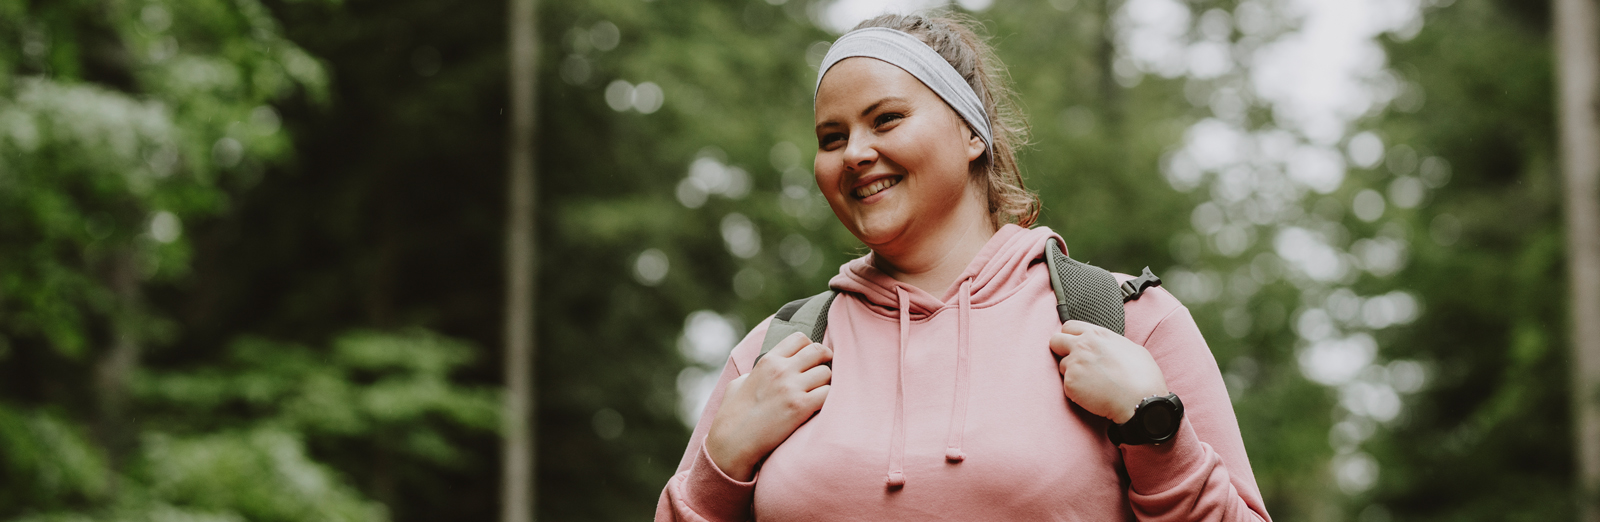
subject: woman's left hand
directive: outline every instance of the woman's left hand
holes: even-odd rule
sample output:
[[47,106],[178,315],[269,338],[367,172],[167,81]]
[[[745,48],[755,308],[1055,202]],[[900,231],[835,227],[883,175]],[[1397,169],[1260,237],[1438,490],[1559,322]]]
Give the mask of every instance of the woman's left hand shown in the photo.
[[1073,319],[1063,325],[1060,333],[1053,334],[1049,343],[1052,351],[1061,358],[1057,366],[1062,378],[1065,395],[1084,409],[1119,424],[1125,423],[1132,418],[1135,409],[1144,398],[1168,394],[1168,389],[1163,374],[1151,355],[1145,348],[1108,329]]

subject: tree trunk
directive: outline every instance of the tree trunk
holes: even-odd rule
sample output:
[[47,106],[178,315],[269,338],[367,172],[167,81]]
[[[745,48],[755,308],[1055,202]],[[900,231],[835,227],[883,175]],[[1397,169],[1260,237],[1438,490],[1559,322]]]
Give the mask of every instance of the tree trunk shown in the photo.
[[117,306],[110,319],[111,344],[95,365],[95,390],[98,413],[96,427],[101,445],[105,448],[114,472],[107,476],[109,494],[107,498],[115,498],[120,469],[137,440],[127,413],[132,376],[139,363],[141,347],[137,324],[141,298],[139,268],[132,246],[117,253],[111,260],[107,277],[108,285],[116,299]]
[[1120,131],[1123,117],[1120,101],[1122,88],[1116,79],[1114,66],[1116,50],[1114,15],[1118,5],[1112,0],[1101,0],[1097,3],[1098,11],[1100,36],[1095,54],[1096,62],[1100,70],[1099,86],[1104,123],[1111,132]]
[[1576,464],[1580,521],[1600,522],[1600,115],[1596,112],[1600,97],[1600,38],[1596,32],[1599,15],[1594,0],[1554,0],[1554,20],[1557,63],[1561,163],[1565,182],[1565,218],[1571,300],[1572,370],[1572,393]]
[[504,435],[502,477],[502,522],[531,522],[536,512],[536,449],[535,324],[535,206],[536,198],[534,137],[536,116],[537,28],[537,0],[509,0],[509,89],[511,121],[508,149],[508,198],[506,236],[505,370]]

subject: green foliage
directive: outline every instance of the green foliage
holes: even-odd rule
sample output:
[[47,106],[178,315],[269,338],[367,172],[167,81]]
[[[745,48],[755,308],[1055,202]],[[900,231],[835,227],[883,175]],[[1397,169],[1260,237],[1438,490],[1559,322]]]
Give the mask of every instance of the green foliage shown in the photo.
[[[267,428],[241,432],[224,432],[181,438],[155,433],[147,435],[144,441],[142,480],[148,489],[146,494],[163,502],[218,516],[245,520],[276,521],[324,520],[358,522],[389,520],[383,506],[365,499],[325,466],[311,459],[297,433]],[[116,519],[125,515],[113,511]]]
[[[0,22],[0,33],[10,35],[0,47],[0,121],[0,208],[9,209],[0,229],[0,324],[4,324],[10,343],[43,343],[65,357],[80,359],[97,340],[90,336],[101,320],[149,323],[128,303],[118,301],[103,274],[116,264],[131,265],[138,279],[169,279],[185,273],[190,249],[182,236],[183,222],[226,208],[225,181],[249,184],[260,177],[263,164],[283,157],[288,149],[278,113],[266,103],[302,91],[318,97],[327,83],[320,65],[283,37],[262,6],[254,1],[186,0],[171,2],[125,2],[102,6],[86,2],[8,3]],[[164,330],[157,323],[137,336],[151,336]]]
[[[4,448],[6,496],[0,498],[0,513],[43,513],[24,520],[172,519],[192,516],[220,520],[389,520],[387,508],[368,499],[339,472],[316,459],[310,446],[386,441],[380,449],[398,467],[458,469],[467,450],[452,439],[458,431],[492,432],[498,429],[498,405],[492,390],[459,386],[450,375],[473,358],[470,346],[422,330],[398,334],[354,332],[338,337],[328,351],[249,338],[234,343],[222,361],[192,369],[144,373],[135,389],[148,417],[132,464],[123,470],[109,469],[100,449],[69,424],[41,412],[26,416],[0,409],[0,448]],[[107,490],[108,478],[119,475],[114,490]]]
[[198,369],[149,375],[137,388],[162,429],[144,437],[143,474],[153,496],[176,505],[237,513],[251,520],[388,520],[386,510],[368,500],[333,471],[309,456],[305,442],[389,441],[377,451],[386,452],[398,465],[451,468],[461,463],[463,449],[449,439],[454,429],[493,431],[498,428],[498,406],[492,390],[462,387],[451,382],[451,373],[471,360],[471,347],[421,330],[400,334],[354,332],[335,338],[329,351],[246,338],[233,344],[223,362]]
[[[0,517],[31,512],[62,512],[127,502],[141,488],[117,477],[131,470],[108,456],[106,442],[126,439],[130,427],[110,420],[106,405],[127,393],[114,385],[136,368],[106,366],[108,339],[135,350],[146,341],[172,337],[173,323],[143,306],[139,298],[144,281],[170,281],[186,273],[190,252],[182,221],[222,210],[226,206],[225,182],[258,176],[262,163],[284,157],[286,143],[277,113],[265,103],[298,91],[316,93],[325,85],[321,66],[283,38],[257,2],[196,1],[97,3],[84,2],[5,3],[0,10],[0,146],[0,306],[0,358],[17,361],[6,368],[4,410],[5,497],[0,500]],[[102,396],[97,441],[86,436],[84,399]]]
[[489,389],[464,388],[451,382],[451,374],[473,358],[469,346],[422,330],[399,335],[357,331],[337,337],[328,352],[252,338],[241,339],[233,344],[222,361],[190,371],[148,374],[136,388],[157,416],[169,411],[171,418],[161,425],[199,431],[236,426],[258,425],[314,437],[367,439],[385,433],[395,445],[386,449],[401,456],[434,465],[449,466],[459,462],[462,449],[450,442],[446,426],[485,431],[498,431],[498,400]]
[[1379,446],[1387,475],[1375,497],[1389,506],[1398,520],[1556,520],[1573,518],[1571,426],[1567,384],[1568,349],[1560,202],[1562,191],[1555,161],[1554,91],[1547,16],[1541,4],[1473,0],[1439,10],[1416,40],[1391,45],[1398,69],[1427,92],[1426,104],[1418,112],[1386,118],[1381,127],[1396,141],[1451,159],[1451,180],[1412,222],[1414,258],[1404,277],[1424,297],[1427,314],[1391,345],[1398,353],[1432,362],[1437,379],[1414,407],[1415,414]]
[[[311,460],[297,435],[273,429],[260,429],[243,432],[223,432],[184,438],[155,433],[144,436],[139,469],[120,484],[117,498],[97,509],[49,511],[25,515],[15,520],[35,522],[113,520],[297,521],[306,520],[369,521],[389,520],[382,506],[363,499],[326,467]],[[85,477],[91,484],[104,486],[103,477],[110,470],[96,469]],[[34,509],[51,507],[35,496]]]
[[490,390],[459,387],[450,381],[450,374],[471,359],[471,347],[422,330],[399,335],[355,331],[335,339],[331,350],[321,351],[257,339],[241,339],[230,348],[224,361],[194,371],[152,375],[139,385],[141,398],[153,404],[164,430],[204,434],[189,436],[154,433],[146,437],[146,472],[153,494],[171,503],[223,512],[237,512],[251,520],[387,520],[386,510],[373,504],[306,453],[304,440],[390,441],[381,450],[400,463],[450,468],[460,464],[463,449],[450,440],[450,428],[489,431],[498,429],[497,401]]
[[109,471],[101,451],[85,435],[79,426],[47,411],[20,411],[0,405],[0,458],[4,468],[0,475],[0,506],[32,506],[37,509],[49,509],[103,499],[107,493],[106,477]]

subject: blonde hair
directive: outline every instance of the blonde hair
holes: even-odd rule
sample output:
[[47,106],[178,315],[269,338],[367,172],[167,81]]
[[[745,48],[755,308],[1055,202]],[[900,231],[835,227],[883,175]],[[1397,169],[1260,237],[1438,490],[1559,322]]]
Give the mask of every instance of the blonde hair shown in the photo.
[[1040,204],[1037,195],[1026,189],[1016,158],[1015,150],[1027,142],[1027,125],[1019,110],[1004,67],[986,41],[974,29],[982,26],[968,16],[949,12],[931,12],[926,14],[886,14],[862,22],[853,29],[876,27],[893,29],[915,36],[934,50],[956,69],[978,95],[990,121],[993,143],[983,156],[971,163],[970,172],[983,183],[992,223],[997,228],[1007,222],[1030,228],[1038,218]]

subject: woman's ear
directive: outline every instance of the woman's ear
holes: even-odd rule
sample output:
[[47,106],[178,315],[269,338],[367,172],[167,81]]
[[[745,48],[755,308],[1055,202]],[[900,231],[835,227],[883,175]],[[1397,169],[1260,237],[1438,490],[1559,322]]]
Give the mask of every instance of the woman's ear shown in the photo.
[[987,148],[986,144],[978,134],[968,126],[969,137],[968,148],[968,162],[974,161],[981,157]]

